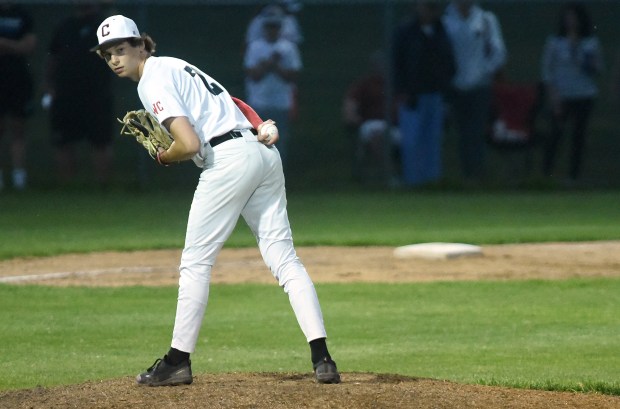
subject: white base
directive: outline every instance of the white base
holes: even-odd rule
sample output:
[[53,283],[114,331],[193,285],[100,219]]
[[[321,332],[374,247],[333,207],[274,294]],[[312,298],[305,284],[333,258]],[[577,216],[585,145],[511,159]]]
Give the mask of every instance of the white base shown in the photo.
[[451,259],[468,256],[482,256],[482,251],[481,247],[469,244],[457,243],[442,243],[436,242],[434,243],[424,243],[409,245],[398,247],[394,250],[394,256],[398,258],[420,258],[441,260],[442,259]]

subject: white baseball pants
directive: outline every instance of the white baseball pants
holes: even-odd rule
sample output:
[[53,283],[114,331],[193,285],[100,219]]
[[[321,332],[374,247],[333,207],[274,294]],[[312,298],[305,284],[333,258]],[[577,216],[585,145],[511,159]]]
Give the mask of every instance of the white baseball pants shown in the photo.
[[293,244],[290,226],[287,214],[284,178],[280,157],[276,148],[263,145],[253,136],[235,139],[223,143],[208,151],[205,166],[198,183],[189,214],[185,244],[181,260],[177,309],[171,347],[193,354],[208,301],[211,270],[221,249],[235,227],[241,214],[255,235],[263,259],[288,296],[299,325],[308,341],[326,336],[321,310],[314,286],[305,268],[297,256]]

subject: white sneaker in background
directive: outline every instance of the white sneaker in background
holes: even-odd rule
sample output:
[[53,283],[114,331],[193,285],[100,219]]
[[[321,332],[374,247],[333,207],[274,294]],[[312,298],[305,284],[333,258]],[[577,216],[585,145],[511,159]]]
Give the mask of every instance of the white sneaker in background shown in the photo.
[[13,183],[13,187],[17,190],[23,190],[26,188],[27,176],[26,170],[22,168],[18,168],[13,170],[12,175]]

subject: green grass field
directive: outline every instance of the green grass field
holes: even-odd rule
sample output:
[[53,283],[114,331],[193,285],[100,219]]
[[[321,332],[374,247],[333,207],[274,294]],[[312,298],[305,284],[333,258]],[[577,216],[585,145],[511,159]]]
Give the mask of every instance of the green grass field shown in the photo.
[[[588,391],[620,395],[617,373],[620,364],[618,344],[620,279],[575,279],[563,281],[471,282],[408,284],[317,284],[333,351],[343,371],[392,373],[465,382],[542,389]],[[551,241],[620,240],[620,191],[503,192],[351,192],[289,192],[289,211],[297,245],[397,245],[430,241],[462,241],[480,244]],[[145,369],[168,345],[174,316],[176,288],[64,288],[0,285],[0,344],[4,346],[0,368],[0,389],[28,388],[126,376]],[[181,247],[191,191],[86,193],[43,191],[5,195],[0,198],[1,258],[26,257],[74,252]],[[266,371],[309,371],[308,350],[285,297],[276,285],[214,285],[194,364],[195,372]],[[241,222],[229,242],[229,246],[251,246],[255,244],[249,231]]]
[[[478,244],[563,241],[606,240],[620,238],[620,191],[565,191],[479,192],[457,191],[373,191],[351,190],[328,192],[288,192],[289,215],[297,245],[404,245],[419,242],[442,241],[468,242]],[[37,191],[1,196],[0,201],[0,259],[21,256],[39,256],[70,252],[86,252],[98,250],[133,250],[147,248],[180,248],[183,244],[187,215],[193,192],[183,189],[163,190],[138,193],[117,192]],[[255,240],[242,221],[228,242],[229,246],[255,246]]]
[[[620,279],[608,280],[589,280],[465,283],[317,285],[324,307],[332,352],[345,372],[391,373],[464,382],[559,390],[593,391],[620,395],[620,387],[616,376],[620,361],[616,339],[620,320],[617,314]],[[0,289],[0,307],[4,313],[0,325],[0,343],[5,346],[1,363],[0,389],[27,388],[126,376],[143,370],[163,352],[169,341],[176,296],[176,288],[130,288],[114,289],[15,287],[2,285]],[[308,351],[285,296],[275,285],[214,285],[193,365],[195,372],[307,372],[309,365]]]

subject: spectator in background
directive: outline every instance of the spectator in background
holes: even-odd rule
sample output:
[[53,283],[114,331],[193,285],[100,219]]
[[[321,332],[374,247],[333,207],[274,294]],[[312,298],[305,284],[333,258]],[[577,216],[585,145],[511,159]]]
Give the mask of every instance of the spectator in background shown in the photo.
[[[33,83],[27,58],[35,49],[37,41],[36,35],[33,31],[32,19],[29,13],[19,7],[0,0],[0,141],[5,134],[11,134],[10,154],[12,163],[12,187],[18,190],[24,190],[27,185],[27,175],[25,159],[26,149],[26,119],[33,111]],[[4,186],[4,174],[0,167],[0,191]]]
[[[265,17],[269,17],[274,14],[278,14],[282,15],[282,21],[280,31],[280,36],[294,43],[300,48],[304,38],[300,24],[297,17],[303,8],[303,4],[299,1],[293,0],[283,0],[271,3],[262,7],[255,17],[251,20],[246,32],[244,50],[247,50],[247,45],[253,41],[260,39],[265,39],[264,21]],[[298,88],[296,84],[292,84],[291,88],[292,98],[291,107],[289,114],[291,121],[298,117],[298,102],[299,101]]]
[[92,37],[99,24],[104,19],[101,1],[85,1],[77,4],[73,14],[58,25],[53,33],[49,48],[45,74],[43,106],[49,109],[52,134],[52,144],[54,148],[59,180],[63,184],[67,184],[75,180],[77,168],[77,149],[79,141],[86,140],[92,147],[92,161],[96,182],[102,187],[109,183],[111,174],[113,127],[115,122],[111,81],[112,73],[101,62],[97,55],[89,51],[92,46]]
[[[394,125],[396,117],[392,111],[389,116],[385,114],[388,106],[386,99],[386,62],[384,52],[376,51],[370,56],[368,71],[355,80],[347,89],[343,99],[342,118],[344,123],[351,134],[354,155],[353,162],[353,177],[360,182],[372,181],[372,177],[383,176],[377,169],[385,170],[395,176],[399,154],[399,148],[400,138],[398,128]],[[385,148],[389,149],[388,156],[394,163],[385,163]],[[386,148],[386,140],[390,142]]]
[[590,17],[582,3],[570,3],[563,6],[560,13],[558,30],[557,34],[548,37],[544,47],[542,59],[542,80],[545,85],[551,108],[551,133],[545,143],[543,169],[546,175],[553,175],[558,146],[568,122],[573,122],[572,142],[568,175],[571,184],[580,176],[587,129],[595,99],[598,94],[596,77],[603,67],[601,48],[598,38],[594,35]]
[[247,48],[244,59],[244,66],[246,73],[246,91],[248,104],[254,108],[261,117],[271,118],[276,122],[280,137],[277,146],[283,161],[286,167],[288,148],[291,137],[291,111],[294,106],[293,90],[302,65],[299,49],[295,43],[281,36],[281,31],[284,15],[281,10],[272,9],[271,13],[262,17],[264,37],[251,42]]
[[472,0],[452,0],[447,7],[443,17],[443,24],[452,42],[456,65],[456,74],[454,78],[450,101],[459,139],[459,146],[462,174],[467,184],[477,184],[483,181],[486,176],[486,149],[485,132],[489,121],[492,86],[495,76],[506,62],[506,50],[498,20],[492,12],[483,10]]
[[393,72],[394,90],[399,108],[399,124],[401,139],[401,157],[402,183],[408,186],[420,185],[439,181],[442,175],[442,140],[444,124],[444,93],[449,90],[455,71],[455,65],[452,46],[440,18],[441,14],[440,5],[432,1],[420,1],[416,3],[414,17],[397,28],[393,42]]

